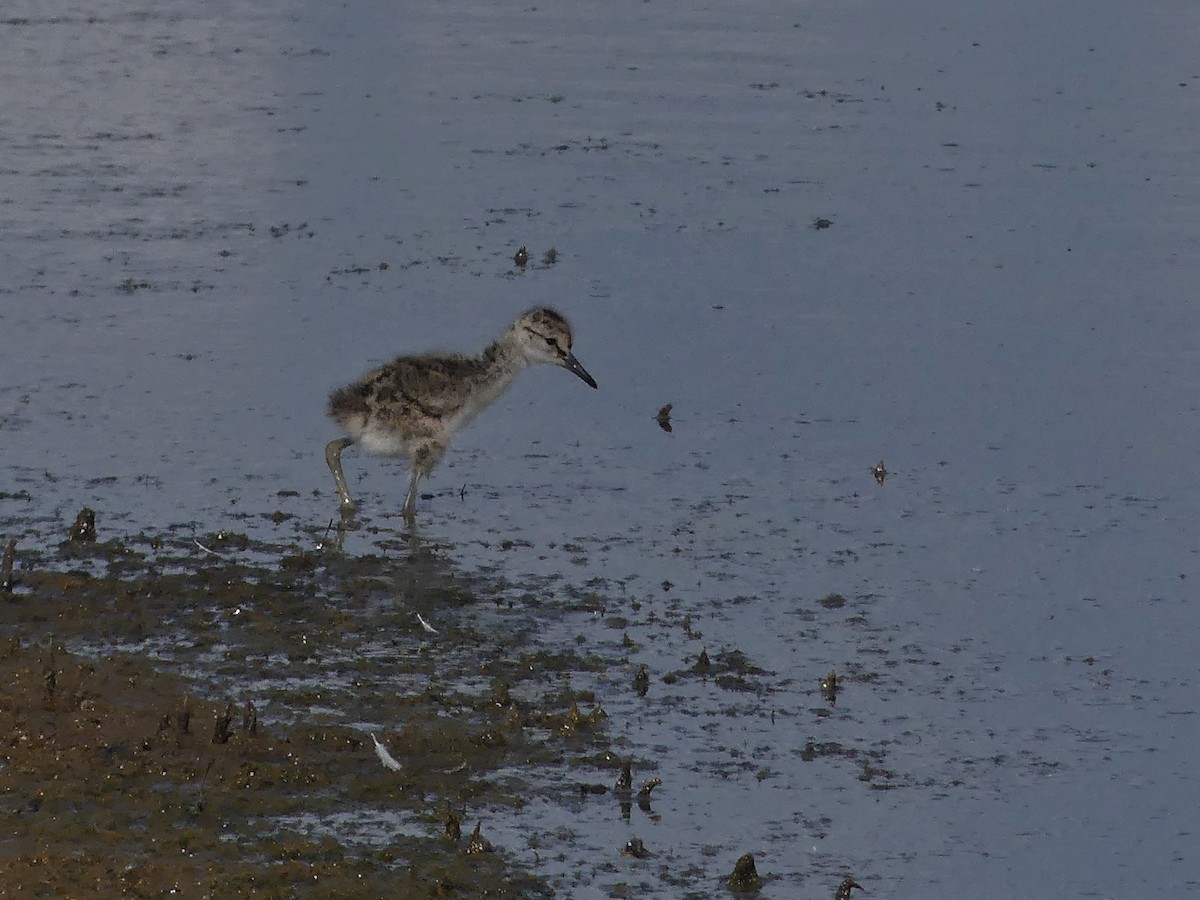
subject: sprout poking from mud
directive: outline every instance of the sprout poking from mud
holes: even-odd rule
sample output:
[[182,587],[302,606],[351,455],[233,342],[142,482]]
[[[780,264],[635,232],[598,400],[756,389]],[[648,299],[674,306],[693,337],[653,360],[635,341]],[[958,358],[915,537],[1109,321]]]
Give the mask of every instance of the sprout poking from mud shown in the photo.
[[543,263],[548,266],[555,265],[557,258],[557,251],[553,246],[543,253]]
[[43,676],[46,700],[49,702],[53,700],[57,685],[57,667],[53,645],[51,646],[49,663],[44,670]]
[[472,834],[465,851],[468,854],[491,853],[494,849],[492,845],[481,833],[481,822],[479,822]]
[[514,702],[510,690],[508,683],[502,679],[498,678],[493,683],[491,690],[491,700],[494,705],[499,708],[506,708],[512,706]]
[[864,891],[867,890],[859,884],[850,876],[846,876],[839,885],[835,894],[834,900],[850,900],[852,890],[856,888]]
[[700,674],[705,674],[711,671],[712,665],[705,647],[701,652],[693,668],[693,672]]
[[576,701],[571,706],[567,712],[561,716],[554,716],[550,717],[552,721],[556,720],[557,730],[564,735],[568,735],[584,730],[589,730],[608,718],[607,714],[601,707],[597,706],[589,713],[585,715],[580,710]]
[[656,416],[657,423],[662,430],[669,433],[673,431],[672,423],[670,418],[673,405],[669,403],[661,407]]
[[258,723],[257,712],[251,701],[247,700],[243,709],[242,729],[244,733],[252,735],[257,734]]
[[528,263],[529,257],[526,246],[522,245],[514,255],[513,260],[516,265],[523,268]]
[[190,730],[190,723],[192,711],[191,708],[191,700],[190,695],[185,695],[182,702],[182,706],[178,720],[178,726],[180,734],[189,734]]
[[234,716],[234,703],[228,702],[224,712],[216,716],[212,738],[212,743],[222,745],[228,743],[232,736],[231,724]]
[[215,757],[210,758],[204,771],[200,779],[195,801],[191,805],[190,812],[193,817],[198,816],[205,810],[207,803],[205,796],[205,791],[207,784],[208,777],[216,761]]
[[729,889],[736,892],[756,892],[761,890],[763,883],[761,877],[757,874],[753,853],[747,853],[738,859],[727,882]]
[[889,473],[886,468],[883,460],[881,459],[871,470],[872,474],[879,485],[883,485]]
[[95,512],[90,508],[85,506],[78,514],[69,532],[68,540],[73,543],[90,543],[96,540]]
[[447,809],[446,816],[444,820],[444,833],[446,838],[457,846],[461,838],[461,820],[451,807],[447,804]]

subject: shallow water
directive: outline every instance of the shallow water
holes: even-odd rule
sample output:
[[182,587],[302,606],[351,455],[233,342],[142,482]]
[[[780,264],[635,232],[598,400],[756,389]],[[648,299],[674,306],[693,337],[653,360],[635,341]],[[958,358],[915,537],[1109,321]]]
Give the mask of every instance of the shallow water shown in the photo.
[[[593,653],[604,664],[569,674],[572,687],[593,689],[621,753],[661,779],[650,816],[606,800],[579,801],[572,781],[612,781],[609,772],[533,773],[529,805],[489,815],[493,842],[576,898],[619,893],[708,896],[746,850],[755,852],[767,897],[830,896],[843,872],[888,897],[1138,896],[1195,889],[1200,879],[1189,849],[1198,791],[1189,751],[1195,744],[1195,490],[1187,476],[1195,443],[1197,225],[1192,128],[1200,71],[1184,34],[1198,13],[1179,1],[1130,17],[1117,4],[925,4],[918,10],[876,2],[700,8],[673,2],[606,7],[460,3],[401,13],[381,2],[351,8],[93,4],[48,20],[36,5],[4,16],[2,163],[10,190],[0,209],[0,328],[9,338],[0,366],[0,528],[30,546],[57,540],[81,504],[96,507],[103,534],[238,532],[307,550],[326,544],[335,498],[321,455],[326,391],[399,351],[479,347],[525,306],[555,304],[574,322],[577,354],[601,385],[594,393],[559,371],[534,371],[459,438],[420,506],[422,534],[463,572],[485,572],[511,605],[461,606],[431,617],[437,628],[511,628],[541,649]],[[402,467],[347,452],[344,464],[363,514],[344,551],[404,557]],[[341,652],[376,664],[402,693],[406,645],[362,643],[358,631]],[[324,715],[348,725],[371,724],[349,686]],[[332,675],[312,664],[270,672],[271,685]],[[208,671],[218,687],[239,677],[236,654]],[[835,707],[818,690],[830,668],[844,679]],[[640,862],[618,852],[634,834],[656,855]],[[719,660],[735,650],[753,667],[734,679]],[[685,673],[705,647],[715,664],[708,678]],[[653,677],[645,700],[631,690],[640,663]],[[660,431],[653,415],[669,401],[675,430]],[[520,272],[510,258],[524,244],[533,262]],[[882,457],[891,475],[879,486],[869,470]]]

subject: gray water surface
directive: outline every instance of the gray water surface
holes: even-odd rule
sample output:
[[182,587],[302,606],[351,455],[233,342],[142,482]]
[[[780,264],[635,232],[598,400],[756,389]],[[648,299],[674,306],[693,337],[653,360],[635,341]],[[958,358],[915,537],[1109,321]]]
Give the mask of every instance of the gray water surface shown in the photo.
[[[543,646],[581,647],[622,665],[571,677],[594,690],[621,745],[662,779],[651,816],[578,801],[549,777],[525,808],[494,813],[491,840],[572,897],[712,895],[743,852],[754,851],[767,898],[824,897],[850,872],[876,897],[1176,896],[1200,890],[1196,829],[1196,509],[1198,263],[1196,6],[1175,0],[1136,11],[1117,3],[818,3],[436,4],[104,3],[17,6],[0,17],[0,165],[6,186],[0,208],[0,527],[27,542],[49,541],[86,502],[111,534],[176,527],[231,530],[314,548],[337,507],[321,448],[336,432],[322,414],[327,391],[401,351],[481,348],[522,308],[554,304],[574,323],[577,355],[601,384],[594,393],[560,371],[535,370],[459,437],[418,508],[423,532],[466,570],[492,573]],[[344,552],[365,554],[402,535],[403,467],[347,451],[346,470],[363,515]],[[739,679],[687,675],[702,649],[745,655]],[[818,689],[831,668],[843,678],[835,706]],[[618,852],[635,835],[656,855],[637,861]],[[640,663],[653,674],[645,700],[629,687]],[[673,403],[672,433],[653,421],[662,404]],[[555,602],[592,593],[597,612]],[[869,471],[882,457],[891,475],[879,486]],[[524,244],[532,263],[520,271],[510,258]],[[361,722],[347,691],[344,722]]]

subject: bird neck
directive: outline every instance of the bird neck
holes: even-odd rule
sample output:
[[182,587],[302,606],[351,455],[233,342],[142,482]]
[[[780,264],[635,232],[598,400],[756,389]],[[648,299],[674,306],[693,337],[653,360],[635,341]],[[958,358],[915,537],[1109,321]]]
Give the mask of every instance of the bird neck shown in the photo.
[[482,409],[496,400],[509,386],[519,373],[530,366],[530,362],[515,342],[502,338],[487,347],[477,359],[479,366],[479,372],[476,391],[477,408]]

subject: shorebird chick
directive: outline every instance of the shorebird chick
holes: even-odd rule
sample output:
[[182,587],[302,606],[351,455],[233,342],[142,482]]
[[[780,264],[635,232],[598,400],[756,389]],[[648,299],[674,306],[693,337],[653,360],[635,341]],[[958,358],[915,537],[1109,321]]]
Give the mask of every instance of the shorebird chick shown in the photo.
[[343,450],[356,442],[373,454],[407,458],[410,462],[410,480],[404,507],[405,519],[413,519],[419,481],[433,470],[457,431],[498,398],[520,372],[534,364],[555,364],[572,372],[594,389],[596,382],[573,355],[571,327],[559,313],[547,308],[535,308],[522,313],[496,341],[475,358],[449,352],[399,357],[330,394],[327,412],[349,436],[328,442],[325,455],[345,511],[354,508],[339,461]]

